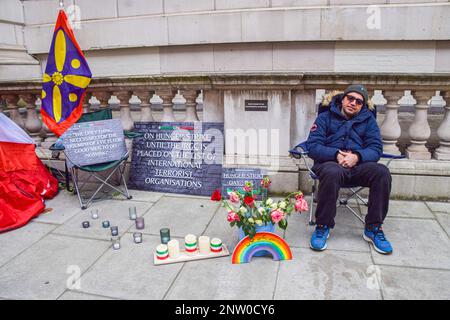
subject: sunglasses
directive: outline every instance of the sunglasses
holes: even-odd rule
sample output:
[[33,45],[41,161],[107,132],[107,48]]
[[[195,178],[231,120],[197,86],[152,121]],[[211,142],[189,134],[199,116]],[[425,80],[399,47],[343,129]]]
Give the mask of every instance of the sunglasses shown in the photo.
[[356,105],[358,105],[362,106],[364,103],[364,101],[360,99],[350,95],[346,95],[346,97],[351,104],[352,102],[356,101]]

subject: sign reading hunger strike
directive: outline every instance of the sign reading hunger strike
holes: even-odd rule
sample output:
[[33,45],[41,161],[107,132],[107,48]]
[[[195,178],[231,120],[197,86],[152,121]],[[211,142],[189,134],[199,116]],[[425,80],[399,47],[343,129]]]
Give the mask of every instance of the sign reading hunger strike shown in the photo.
[[102,163],[121,159],[127,152],[125,144],[123,130],[120,119],[111,119],[91,122],[77,123],[73,125],[61,136],[70,168],[75,164],[79,166]]
[[224,144],[223,136],[224,128],[223,123],[213,123],[197,122],[193,123],[175,122],[135,122],[135,131],[145,135],[133,140],[133,150],[130,177],[130,188],[134,189],[161,192],[189,194],[209,196],[216,189],[221,188],[222,167]]
[[222,185],[222,195],[226,195],[228,189],[235,190],[243,189],[245,182],[252,182],[255,189],[260,188],[261,180],[267,175],[266,170],[259,168],[223,168]]

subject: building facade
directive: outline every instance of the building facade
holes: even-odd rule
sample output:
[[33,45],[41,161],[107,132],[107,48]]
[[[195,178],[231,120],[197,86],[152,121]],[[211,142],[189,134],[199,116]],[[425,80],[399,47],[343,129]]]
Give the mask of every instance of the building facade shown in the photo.
[[[273,177],[273,190],[284,191],[300,188],[306,191],[310,185],[303,165],[288,156],[288,150],[306,137],[316,114],[317,104],[328,91],[341,90],[351,83],[362,83],[367,86],[380,111],[378,119],[386,152],[406,154],[407,159],[390,163],[394,186],[393,195],[402,198],[425,198],[448,199],[450,185],[450,1],[427,0],[95,0],[63,0],[63,5],[72,23],[76,37],[86,56],[94,77],[85,102],[86,111],[111,105],[121,119],[125,129],[132,129],[134,121],[144,120],[167,121],[171,120],[224,122],[226,166],[267,168]],[[4,112],[29,131],[40,146],[41,157],[46,158],[46,148],[56,139],[39,120],[39,95],[54,25],[61,0],[0,0],[0,94]],[[265,101],[268,111],[245,111],[245,103],[249,100]]]

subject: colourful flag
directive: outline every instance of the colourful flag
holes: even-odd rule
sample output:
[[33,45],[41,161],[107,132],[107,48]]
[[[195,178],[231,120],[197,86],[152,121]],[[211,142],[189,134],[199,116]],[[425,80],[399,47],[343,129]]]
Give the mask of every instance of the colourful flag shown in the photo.
[[60,10],[55,27],[44,76],[43,77],[42,104],[41,111],[42,119],[49,129],[58,136],[62,135],[69,127],[79,119],[83,111],[82,106],[84,99],[86,88],[90,83],[92,75],[84,56],[75,38],[64,11]]

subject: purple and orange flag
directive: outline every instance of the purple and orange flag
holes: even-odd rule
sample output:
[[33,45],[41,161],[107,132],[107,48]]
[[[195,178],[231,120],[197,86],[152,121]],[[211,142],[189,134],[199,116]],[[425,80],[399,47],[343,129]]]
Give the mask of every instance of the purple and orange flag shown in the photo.
[[74,34],[64,11],[60,10],[55,27],[46,67],[43,79],[42,102],[41,113],[42,119],[51,131],[60,136],[73,124],[79,119],[83,111],[83,104],[86,88],[89,84],[92,78],[92,74],[81,50],[74,36]]

